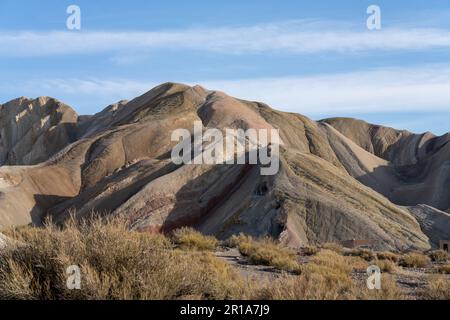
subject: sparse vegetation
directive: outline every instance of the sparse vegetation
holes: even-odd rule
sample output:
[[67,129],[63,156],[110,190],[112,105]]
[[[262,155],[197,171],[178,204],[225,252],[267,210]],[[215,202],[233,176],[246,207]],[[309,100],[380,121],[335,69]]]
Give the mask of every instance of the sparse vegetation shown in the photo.
[[378,252],[376,255],[378,260],[387,260],[392,262],[397,263],[400,261],[401,257],[400,255],[392,252],[385,251],[383,252]]
[[448,264],[441,265],[437,267],[437,272],[441,274],[450,274],[450,263],[446,263]]
[[348,252],[347,255],[352,256],[356,256],[361,258],[367,261],[371,261],[375,259],[376,257],[375,253],[371,250],[362,248],[358,249],[355,249]]
[[184,249],[190,249],[204,251],[213,251],[217,248],[218,244],[218,240],[214,237],[204,235],[201,233],[191,228],[184,227],[176,230],[173,233],[172,238],[175,244],[180,247]]
[[311,245],[309,245],[302,248],[302,250],[303,254],[307,256],[311,256],[317,254],[320,250],[317,246]]
[[441,250],[435,250],[430,252],[429,251],[428,257],[434,262],[445,262],[448,260],[450,255],[445,251]]
[[327,299],[351,299],[354,293],[353,281],[350,277],[351,268],[349,268],[343,257],[332,251],[328,250],[324,250],[319,253],[312,259],[310,263],[304,266],[300,276],[290,276],[283,277],[275,281],[271,286],[261,289],[256,298],[280,300],[285,299],[297,300],[308,299],[320,300]]
[[[125,220],[118,218],[104,220],[94,219],[78,223],[71,219],[62,229],[49,224],[43,228],[22,228],[8,231],[8,237],[16,241],[4,248],[0,256],[0,298],[7,299],[303,299],[405,299],[402,291],[397,287],[395,276],[387,273],[395,273],[397,266],[390,259],[366,261],[366,254],[350,256],[344,256],[332,250],[313,247],[307,249],[311,254],[307,263],[300,265],[294,252],[270,239],[255,240],[245,235],[234,236],[228,240],[228,245],[234,246],[253,263],[273,266],[291,273],[280,273],[269,279],[256,281],[242,277],[235,267],[208,251],[216,248],[217,240],[212,237],[206,237],[191,229],[177,230],[170,239],[162,235],[130,231]],[[431,277],[428,286],[420,291],[420,299],[449,299],[450,286],[448,277],[435,275]],[[352,277],[355,270],[365,271],[369,263],[377,264],[383,272],[381,290],[368,290],[363,282]],[[68,290],[66,286],[66,268],[72,265],[78,265],[82,271],[81,284],[82,290]],[[416,253],[408,255],[408,263],[418,264],[416,255],[427,258]]]
[[278,279],[271,285],[264,287],[258,291],[254,298],[260,299],[287,300],[329,300],[380,299],[391,300],[404,299],[403,295],[397,286],[393,277],[385,276],[381,290],[368,290],[364,284],[355,283],[350,276],[351,268],[348,264],[347,257],[343,257],[335,252],[328,250],[324,250],[312,259],[310,263],[303,267],[301,276],[285,276]]
[[352,270],[351,266],[347,263],[346,259],[342,256],[333,251],[327,250],[323,250],[311,260],[311,264],[332,269],[341,274],[349,274]]
[[399,265],[403,267],[416,268],[422,268],[426,267],[429,263],[430,262],[429,258],[425,255],[418,253],[410,253],[403,256],[402,257],[399,263]]
[[360,271],[366,271],[369,265],[367,261],[359,257],[355,256],[345,256],[345,259],[347,263],[353,270]]
[[387,274],[383,274],[382,279],[381,290],[370,290],[364,289],[366,288],[361,289],[361,295],[357,295],[358,299],[373,300],[403,300],[407,297],[402,293],[400,289],[397,285],[395,277],[392,275]]
[[379,260],[375,262],[375,266],[376,264],[380,269],[382,272],[391,273],[395,272],[398,268],[396,264],[390,260]]
[[326,250],[330,250],[335,252],[339,254],[341,254],[343,250],[343,246],[341,244],[335,243],[326,243],[322,245],[321,244],[321,248]]
[[[0,298],[13,299],[178,299],[182,298],[215,299],[237,298],[243,296],[243,282],[229,265],[206,252],[199,252],[175,250],[169,240],[161,236],[128,231],[126,224],[121,220],[111,220],[104,223],[100,219],[79,224],[71,221],[61,230],[49,225],[43,229],[29,228],[13,232],[14,238],[24,244],[6,248],[0,257]],[[69,291],[66,287],[66,267],[77,264],[82,272],[82,290]]]
[[440,276],[430,276],[428,285],[425,289],[420,292],[420,296],[422,299],[433,300],[450,300],[450,279],[446,277]]
[[272,239],[266,238],[259,240],[255,240],[249,236],[241,234],[241,235],[231,237],[227,242],[232,246],[238,248],[238,249],[242,255],[247,257],[251,263],[272,266],[281,270],[286,271],[300,273],[300,267],[294,252],[288,248],[281,246]]

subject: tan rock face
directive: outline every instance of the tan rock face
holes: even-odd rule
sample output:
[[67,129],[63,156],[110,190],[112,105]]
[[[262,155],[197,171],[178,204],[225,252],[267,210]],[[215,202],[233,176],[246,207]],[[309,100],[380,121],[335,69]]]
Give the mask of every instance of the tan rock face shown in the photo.
[[45,97],[42,97],[34,100],[30,100],[26,98],[21,98],[8,102],[0,107],[0,165],[25,165],[36,164],[46,160],[55,153],[72,142],[76,140],[76,125],[78,116],[71,108],[54,99]]
[[[398,166],[422,165],[423,161],[430,161],[429,169],[443,173],[447,159],[445,138],[424,137],[417,139],[408,133],[370,125],[350,119],[338,119],[316,122],[300,115],[279,112],[261,103],[243,101],[199,87],[166,83],[129,102],[120,102],[91,117],[78,117],[75,123],[69,111],[54,111],[57,115],[65,114],[54,126],[70,123],[76,126],[75,143],[62,143],[57,154],[42,152],[49,160],[38,165],[26,167],[0,167],[0,226],[34,223],[39,225],[47,215],[60,223],[74,210],[80,218],[96,212],[127,215],[135,229],[168,231],[184,225],[193,226],[204,232],[223,238],[241,232],[257,236],[281,237],[292,245],[359,239],[378,240],[380,248],[429,248],[436,228],[427,224],[426,214],[414,215],[406,208],[397,206],[394,200],[410,192],[415,195],[410,201],[428,200],[445,205],[449,188],[435,189],[439,196],[419,198],[422,189],[406,191],[412,180],[402,184],[398,177]],[[261,176],[260,165],[174,165],[169,156],[175,143],[170,140],[172,131],[181,127],[191,131],[196,120],[206,128],[279,129],[282,142],[279,173],[272,176]],[[5,126],[9,128],[8,145],[3,154],[5,159],[11,159],[11,151],[27,155],[37,147],[11,149],[18,136],[10,124],[17,116],[23,120],[30,111],[23,100],[14,103],[23,107],[8,117]],[[429,179],[411,171],[412,179]],[[417,152],[409,151],[418,145],[423,147]],[[446,231],[439,229],[439,235],[444,236]],[[440,215],[446,222],[447,216]],[[440,186],[447,186],[443,180]],[[381,194],[389,196],[392,202]]]
[[418,204],[427,204],[440,210],[446,211],[450,210],[450,198],[448,194],[450,187],[450,133],[439,137],[429,133],[417,134],[369,124],[358,120],[342,118],[323,120],[331,125],[351,141],[371,154],[374,159],[380,164],[367,170],[353,170],[353,168],[346,168],[351,175],[380,193],[384,195],[397,204],[408,206],[414,206]]

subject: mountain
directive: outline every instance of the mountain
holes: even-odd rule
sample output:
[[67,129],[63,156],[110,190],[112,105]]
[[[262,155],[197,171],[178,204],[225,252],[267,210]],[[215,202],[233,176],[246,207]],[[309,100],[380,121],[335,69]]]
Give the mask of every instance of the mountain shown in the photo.
[[76,126],[78,119],[77,114],[68,106],[52,98],[44,97],[32,100],[23,97],[11,101],[3,105],[0,105],[0,165],[27,165],[39,163],[48,159],[48,157],[76,139]]
[[407,131],[400,131],[389,128],[373,125],[358,120],[341,118],[322,121],[331,125],[349,139],[368,152],[386,162],[370,172],[359,166],[349,165],[344,161],[347,172],[366,185],[389,198],[392,202],[407,206],[419,204],[427,204],[443,211],[450,212],[450,198],[448,192],[450,185],[450,133],[438,137],[428,132],[420,135],[414,134]]
[[[42,111],[24,112],[15,126],[10,122],[31,103],[26,98],[1,106],[0,113],[2,128],[1,144],[6,165],[0,168],[0,226],[33,224],[40,225],[47,216],[60,223],[72,213],[81,218],[96,212],[103,214],[125,214],[132,222],[132,228],[143,231],[169,231],[178,227],[188,225],[223,239],[240,232],[256,236],[272,236],[294,246],[316,243],[357,239],[377,240],[379,248],[394,249],[418,248],[423,249],[435,246],[441,237],[450,238],[450,229],[442,228],[450,219],[444,211],[449,209],[448,143],[449,135],[438,137],[428,134],[420,136],[351,119],[330,119],[317,122],[297,114],[280,112],[262,103],[239,100],[220,92],[180,84],[166,83],[129,102],[122,101],[93,116],[79,116],[70,108],[49,98],[36,99]],[[200,121],[204,128],[280,129],[280,170],[273,176],[260,175],[262,164],[233,165],[220,164],[175,165],[171,159],[171,151],[176,143],[171,141],[171,132],[183,127],[192,133],[194,121]],[[50,115],[54,122],[32,131],[33,139],[28,138],[27,128]],[[59,132],[54,144],[46,144],[37,141],[51,141],[53,132]],[[58,105],[44,112],[49,101]],[[21,148],[14,147],[23,140]]]

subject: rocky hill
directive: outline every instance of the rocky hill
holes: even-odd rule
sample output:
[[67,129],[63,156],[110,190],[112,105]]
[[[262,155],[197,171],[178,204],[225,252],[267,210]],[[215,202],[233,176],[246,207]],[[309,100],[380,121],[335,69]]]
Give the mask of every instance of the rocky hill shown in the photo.
[[22,97],[11,101],[3,105],[0,105],[0,165],[25,165],[36,164],[44,161],[62,148],[76,139],[76,126],[78,119],[77,114],[68,106],[54,99],[46,97],[42,97],[34,100],[30,100]]
[[[450,209],[448,162],[450,158],[449,135],[438,137],[428,134],[419,136],[350,119],[332,119],[316,122],[297,114],[279,112],[262,103],[238,100],[220,92],[173,83],[166,83],[129,102],[123,101],[108,107],[97,115],[79,117],[72,109],[47,97],[35,100],[19,99],[0,107],[1,130],[0,157],[4,166],[0,168],[0,227],[32,223],[39,225],[49,215],[58,223],[76,211],[77,218],[87,216],[95,212],[105,214],[125,214],[132,222],[133,228],[144,231],[168,231],[181,226],[193,226],[205,233],[223,238],[241,232],[256,236],[272,236],[292,245],[359,239],[377,240],[380,248],[395,249],[415,248],[424,249],[435,246],[440,237],[450,238],[450,230],[440,227],[450,219],[445,213],[431,214],[429,208],[441,212]],[[194,121],[201,121],[204,128],[279,129],[281,138],[280,169],[277,175],[261,176],[260,165],[175,165],[169,156],[175,143],[171,141],[172,130],[183,128],[192,131]],[[429,223],[434,219],[438,214],[440,223]]]

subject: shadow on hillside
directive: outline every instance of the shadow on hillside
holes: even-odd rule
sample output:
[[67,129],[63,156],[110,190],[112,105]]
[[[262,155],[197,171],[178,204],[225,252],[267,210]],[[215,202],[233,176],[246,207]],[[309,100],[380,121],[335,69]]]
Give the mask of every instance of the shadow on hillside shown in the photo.
[[[209,215],[213,213],[215,208],[218,207],[225,202],[237,191],[247,175],[255,165],[246,165],[216,165],[206,172],[186,183],[176,194],[175,206],[168,215],[162,226],[162,231],[167,233],[184,226],[189,226],[194,227],[206,219]],[[227,177],[232,177],[227,181]]]
[[73,209],[79,212],[83,209],[89,201],[91,201],[107,190],[110,186],[115,184],[115,182],[125,180],[131,173],[131,171],[142,171],[142,173],[138,173],[134,181],[111,194],[95,201],[88,209],[88,214],[94,212],[107,214],[114,211],[141,190],[149,183],[162,176],[171,173],[177,169],[177,165],[170,163],[152,171],[150,166],[148,168],[144,162],[139,162],[102,180],[96,185],[85,190],[78,195],[63,202],[50,207],[47,211],[50,216],[57,218],[60,222],[69,217],[69,210]]
[[47,215],[46,214],[47,208],[53,207],[70,199],[72,197],[67,197],[52,195],[34,195],[35,205],[32,209],[30,213],[32,224],[36,226],[42,226]]
[[[434,248],[439,248],[439,240],[446,239],[450,234],[450,230],[444,226],[450,225],[450,220],[447,215],[439,210],[450,207],[450,198],[440,199],[437,204],[433,199],[435,198],[435,193],[441,186],[432,190],[428,189],[424,182],[427,171],[422,164],[397,167],[387,166],[382,166],[377,168],[372,172],[357,178],[357,180],[385,197],[394,204],[405,210],[418,222],[423,233],[428,236],[430,245]],[[430,209],[423,205],[431,206]]]

